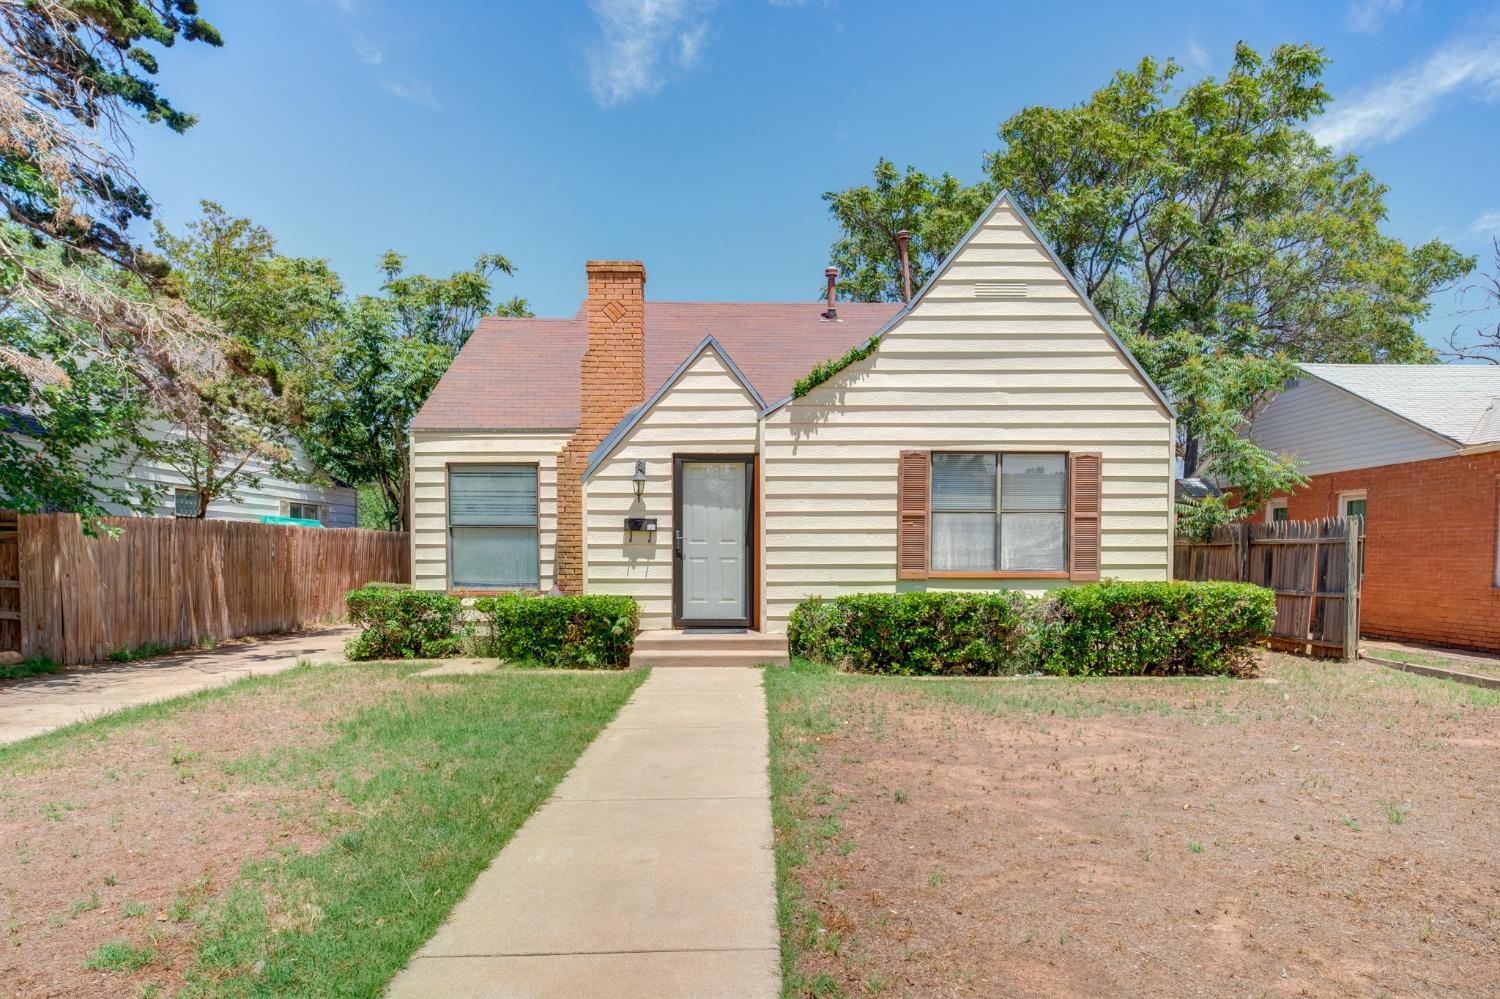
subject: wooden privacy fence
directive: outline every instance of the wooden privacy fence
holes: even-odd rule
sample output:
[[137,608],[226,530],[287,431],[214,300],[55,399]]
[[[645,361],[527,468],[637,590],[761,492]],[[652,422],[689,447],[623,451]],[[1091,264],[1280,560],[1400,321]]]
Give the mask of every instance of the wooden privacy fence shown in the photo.
[[106,518],[102,523],[120,531],[117,537],[83,535],[78,517],[70,514],[9,515],[0,520],[0,610],[12,632],[0,631],[25,658],[43,654],[65,663],[94,662],[115,651],[153,643],[180,648],[200,641],[293,630],[344,618],[346,592],[369,581],[409,581],[409,546],[407,533],[312,528],[228,521],[156,518]]
[[1273,646],[1306,653],[1352,659],[1357,657],[1359,629],[1359,592],[1362,570],[1363,518],[1328,518],[1319,520],[1270,523],[1241,523],[1219,528],[1207,542],[1179,540],[1175,545],[1174,578],[1185,580],[1228,580],[1255,583],[1276,592],[1277,611],[1272,640]]

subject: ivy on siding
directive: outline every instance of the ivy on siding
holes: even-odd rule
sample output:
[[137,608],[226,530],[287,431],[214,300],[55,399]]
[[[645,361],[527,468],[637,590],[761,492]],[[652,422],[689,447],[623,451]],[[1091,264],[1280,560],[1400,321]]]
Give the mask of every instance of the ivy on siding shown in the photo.
[[794,383],[793,396],[799,399],[807,395],[810,391],[829,380],[845,368],[874,354],[878,341],[876,337],[852,348],[840,357],[823,361],[814,366],[808,374]]

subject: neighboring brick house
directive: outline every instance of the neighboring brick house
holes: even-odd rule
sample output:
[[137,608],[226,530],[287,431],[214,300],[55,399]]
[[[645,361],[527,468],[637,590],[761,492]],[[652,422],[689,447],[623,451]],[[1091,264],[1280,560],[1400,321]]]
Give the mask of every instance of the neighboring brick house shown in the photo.
[[1267,519],[1300,519],[1357,514],[1366,517],[1365,574],[1361,605],[1361,631],[1367,635],[1500,651],[1500,366],[1306,364],[1302,377],[1258,414],[1249,433],[1263,447],[1298,457],[1309,486],[1267,504]]
[[[1047,588],[1101,577],[1165,579],[1170,571],[1174,417],[1171,409],[1019,209],[1004,194],[993,202],[928,283],[906,303],[663,303],[645,298],[646,269],[637,261],[588,261],[586,301],[571,319],[485,318],[412,424],[413,580],[416,587],[461,592],[527,589],[620,593],[637,597],[646,629],[715,627],[783,633],[790,610],[807,595],[902,589]],[[798,398],[793,387],[818,364],[863,347],[838,372]]]

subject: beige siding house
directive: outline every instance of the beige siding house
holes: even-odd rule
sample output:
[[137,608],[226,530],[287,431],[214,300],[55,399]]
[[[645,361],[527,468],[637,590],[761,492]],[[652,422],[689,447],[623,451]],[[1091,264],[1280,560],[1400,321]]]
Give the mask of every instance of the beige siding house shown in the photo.
[[[1174,418],[1169,403],[1120,344],[1020,210],[1002,194],[910,303],[659,303],[644,299],[645,270],[636,262],[590,262],[588,299],[572,320],[486,319],[414,422],[411,455],[415,495],[414,580],[423,587],[461,592],[532,588],[629,594],[641,603],[643,628],[784,631],[791,608],[809,595],[906,589],[1044,589],[1097,578],[1167,579],[1170,569]],[[793,388],[817,364],[872,344],[873,348],[800,396]]]

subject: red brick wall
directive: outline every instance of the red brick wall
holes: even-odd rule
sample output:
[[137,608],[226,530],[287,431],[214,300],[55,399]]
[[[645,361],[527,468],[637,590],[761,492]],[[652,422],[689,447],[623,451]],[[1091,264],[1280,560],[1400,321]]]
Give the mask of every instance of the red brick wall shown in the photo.
[[582,361],[580,376],[580,427],[561,452],[558,470],[557,585],[566,594],[583,592],[583,538],[581,477],[591,452],[630,410],[644,401],[644,265],[639,261],[588,261],[586,267],[588,277],[586,308],[589,342]]
[[1338,515],[1339,493],[1365,489],[1367,496],[1365,574],[1361,612],[1361,631],[1368,636],[1406,639],[1500,651],[1500,589],[1496,588],[1497,529],[1500,525],[1500,455],[1500,451],[1319,475],[1288,500],[1288,516],[1296,520]]

